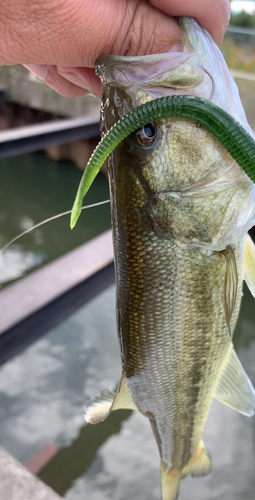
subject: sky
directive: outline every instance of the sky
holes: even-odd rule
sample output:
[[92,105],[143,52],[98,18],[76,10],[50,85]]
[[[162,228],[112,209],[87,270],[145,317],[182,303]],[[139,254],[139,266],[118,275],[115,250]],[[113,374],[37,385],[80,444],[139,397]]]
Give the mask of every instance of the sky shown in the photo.
[[255,9],[255,1],[249,0],[243,0],[245,1],[237,0],[232,0],[231,4],[231,8],[232,12],[238,12],[242,10],[244,10],[249,13],[253,13]]

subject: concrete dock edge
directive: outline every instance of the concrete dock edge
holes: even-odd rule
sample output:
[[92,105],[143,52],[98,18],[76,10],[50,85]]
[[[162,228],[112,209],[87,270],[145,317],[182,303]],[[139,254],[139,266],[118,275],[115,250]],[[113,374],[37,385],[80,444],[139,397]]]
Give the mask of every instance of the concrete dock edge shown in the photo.
[[42,482],[27,469],[1,446],[0,447],[0,496],[1,500],[59,500],[62,498],[50,488]]

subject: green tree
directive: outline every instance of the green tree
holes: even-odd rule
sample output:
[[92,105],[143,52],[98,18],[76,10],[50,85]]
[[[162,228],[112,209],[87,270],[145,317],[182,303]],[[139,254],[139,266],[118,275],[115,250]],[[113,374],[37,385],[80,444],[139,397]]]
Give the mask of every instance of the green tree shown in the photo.
[[255,28],[255,18],[254,16],[247,13],[246,11],[242,10],[240,13],[236,14],[232,14],[231,17],[230,21],[230,25],[243,27],[248,28]]

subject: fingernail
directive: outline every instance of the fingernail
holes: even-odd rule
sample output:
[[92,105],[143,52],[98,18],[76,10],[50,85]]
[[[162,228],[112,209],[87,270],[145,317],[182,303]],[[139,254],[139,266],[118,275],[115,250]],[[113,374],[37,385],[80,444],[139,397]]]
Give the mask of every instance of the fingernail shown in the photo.
[[57,70],[59,74],[72,83],[86,90],[91,93],[92,93],[92,89],[89,82],[88,83],[87,79],[80,75],[79,73],[72,69],[64,67],[57,66]]
[[48,66],[46,65],[36,65],[33,64],[29,65],[24,65],[26,68],[32,72],[42,80],[45,80],[48,74]]

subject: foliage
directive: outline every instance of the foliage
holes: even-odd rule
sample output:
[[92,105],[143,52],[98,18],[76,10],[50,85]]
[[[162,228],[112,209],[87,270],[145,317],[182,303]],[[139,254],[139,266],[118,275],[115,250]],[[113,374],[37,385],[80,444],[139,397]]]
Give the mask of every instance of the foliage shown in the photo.
[[242,27],[255,29],[255,16],[248,13],[243,10],[239,13],[235,14],[231,14],[230,25]]
[[225,38],[221,46],[221,50],[229,68],[230,69],[234,69],[242,71],[255,73],[255,58],[254,47],[247,44],[238,44],[234,42],[231,38]]

